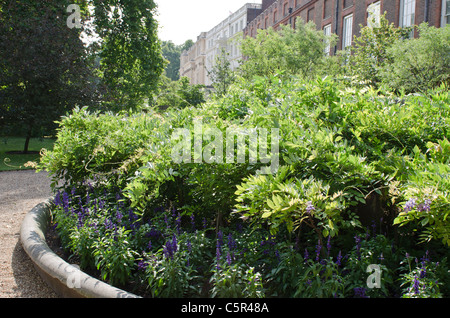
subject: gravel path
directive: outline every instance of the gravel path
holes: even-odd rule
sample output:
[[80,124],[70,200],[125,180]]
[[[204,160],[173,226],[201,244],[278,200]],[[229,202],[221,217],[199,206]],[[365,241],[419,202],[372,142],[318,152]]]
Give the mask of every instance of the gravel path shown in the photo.
[[36,272],[28,256],[23,249],[20,240],[20,226],[25,215],[35,206],[51,196],[50,181],[46,173],[44,172],[37,173],[31,169],[24,171],[18,171],[0,172],[0,298],[56,298],[57,296],[45,283]]

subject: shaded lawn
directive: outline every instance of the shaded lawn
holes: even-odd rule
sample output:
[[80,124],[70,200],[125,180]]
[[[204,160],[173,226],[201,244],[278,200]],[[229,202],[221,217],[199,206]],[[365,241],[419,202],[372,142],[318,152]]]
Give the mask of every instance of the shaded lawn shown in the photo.
[[31,169],[33,167],[26,167],[25,164],[30,161],[34,162],[38,162],[40,158],[40,154],[39,153],[42,148],[52,150],[55,139],[51,138],[31,138],[29,145],[29,152],[36,152],[38,153],[24,154],[8,154],[8,152],[22,152],[25,142],[25,138],[19,137],[8,137],[0,136],[0,171],[20,170]]

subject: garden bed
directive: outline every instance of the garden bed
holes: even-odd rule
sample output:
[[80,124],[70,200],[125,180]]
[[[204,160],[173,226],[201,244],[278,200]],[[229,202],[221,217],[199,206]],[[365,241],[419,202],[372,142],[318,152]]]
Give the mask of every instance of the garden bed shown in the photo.
[[[329,79],[312,82],[281,81],[275,78],[257,80],[232,86],[226,96],[214,99],[201,107],[124,115],[92,114],[86,108],[78,109],[63,119],[53,151],[46,152],[40,164],[53,175],[55,183],[64,184],[56,193],[52,211],[54,224],[65,250],[77,258],[81,267],[87,270],[98,270],[102,279],[112,285],[122,287],[131,284],[145,296],[158,297],[448,297],[450,285],[448,266],[450,231],[448,221],[450,180],[449,91],[441,89],[427,95],[385,96],[370,90],[345,90]],[[213,143],[206,135],[199,139],[199,131],[223,136],[237,129],[243,134],[272,132],[275,126],[277,134],[268,135],[267,145],[273,150],[278,140],[278,166],[268,166],[264,160],[251,160],[249,147],[243,162],[219,160],[218,151],[226,148],[226,141]],[[204,161],[192,161],[200,144]],[[194,149],[180,149],[182,135]]]
[[[137,296],[106,284],[88,275],[81,271],[76,267],[66,262],[51,250],[46,242],[46,234],[50,224],[50,219],[51,213],[49,209],[49,202],[43,202],[32,209],[25,217],[21,226],[21,244],[33,263],[35,268],[43,279],[56,293],[62,297],[89,298],[128,298]],[[50,241],[60,255],[60,251],[55,245],[56,241],[51,239]]]

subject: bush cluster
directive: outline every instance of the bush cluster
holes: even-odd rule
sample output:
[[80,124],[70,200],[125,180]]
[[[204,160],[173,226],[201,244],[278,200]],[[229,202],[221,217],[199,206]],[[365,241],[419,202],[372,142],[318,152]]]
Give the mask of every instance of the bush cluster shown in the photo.
[[[79,256],[83,266],[97,268],[105,279],[118,286],[133,282],[152,297],[210,296],[217,297],[382,297],[430,297],[449,296],[447,259],[450,242],[450,230],[447,219],[449,208],[449,92],[444,86],[427,94],[393,95],[369,89],[348,89],[328,79],[304,82],[296,79],[282,81],[275,76],[238,81],[222,97],[214,98],[197,108],[169,109],[164,113],[152,112],[120,115],[91,113],[86,108],[78,109],[62,119],[54,149],[45,154],[40,163],[62,186],[56,197],[54,213],[57,228],[66,249]],[[265,175],[257,173],[265,164],[247,160],[243,163],[215,163],[174,162],[171,157],[176,141],[172,138],[175,128],[186,128],[194,138],[194,120],[201,120],[204,128],[214,128],[224,132],[231,127],[279,129],[279,168],[276,173]],[[367,288],[368,265],[378,264],[381,269],[381,288]],[[203,139],[202,150],[211,142]]]

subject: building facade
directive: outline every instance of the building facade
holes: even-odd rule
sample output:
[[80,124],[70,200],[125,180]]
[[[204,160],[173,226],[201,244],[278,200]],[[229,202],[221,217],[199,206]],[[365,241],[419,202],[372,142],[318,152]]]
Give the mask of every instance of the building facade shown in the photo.
[[205,63],[206,59],[205,50],[206,52],[206,39],[207,35],[206,32],[202,32],[197,38],[197,40],[193,46],[188,50],[182,52],[180,58],[180,77],[188,77],[193,85],[199,84],[204,85],[206,73]]
[[180,60],[180,77],[186,76],[191,80],[191,84],[199,84],[209,86],[212,84],[207,71],[211,71],[215,63],[217,57],[223,50],[227,53],[231,68],[235,69],[239,64],[241,57],[238,41],[243,35],[243,31],[250,21],[255,19],[261,11],[261,4],[251,3],[247,3],[237,11],[231,14],[224,20],[207,32],[201,33],[194,45],[189,50],[182,52]]
[[442,27],[450,23],[450,0],[277,0],[264,0],[260,14],[248,24],[244,31],[245,36],[256,36],[257,30],[272,27],[276,29],[282,24],[290,24],[294,28],[298,17],[306,22],[313,21],[318,29],[322,30],[327,34],[333,33],[338,35],[339,40],[334,48],[328,48],[331,54],[352,45],[353,36],[360,36],[360,27],[369,25],[378,19],[381,14],[386,13],[386,18],[396,26],[405,27],[426,22],[435,27]]
[[333,47],[328,47],[326,53],[333,54],[352,45],[353,37],[360,35],[360,28],[378,22],[381,14],[386,13],[386,18],[397,27],[406,27],[426,22],[431,26],[442,27],[450,23],[450,0],[262,0],[261,4],[248,3],[209,31],[201,33],[193,47],[189,50],[182,53],[180,66],[180,75],[190,78],[192,84],[200,84],[208,86],[212,84],[207,72],[213,68],[217,56],[224,49],[227,53],[233,69],[237,67],[242,58],[237,40],[243,36],[256,36],[258,30],[272,27],[276,29],[283,24],[294,27],[300,17],[305,22],[313,21],[318,29],[328,34],[335,33],[338,37],[337,44]]

